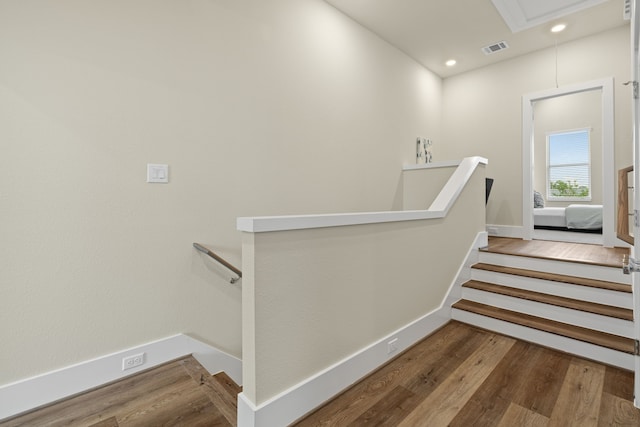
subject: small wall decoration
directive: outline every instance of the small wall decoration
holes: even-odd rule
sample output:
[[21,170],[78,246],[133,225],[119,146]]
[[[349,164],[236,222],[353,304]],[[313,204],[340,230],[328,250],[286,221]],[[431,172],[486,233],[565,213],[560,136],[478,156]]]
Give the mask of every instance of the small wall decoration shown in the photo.
[[417,137],[416,141],[417,145],[416,154],[416,163],[421,164],[432,163],[432,141],[429,139],[421,137]]

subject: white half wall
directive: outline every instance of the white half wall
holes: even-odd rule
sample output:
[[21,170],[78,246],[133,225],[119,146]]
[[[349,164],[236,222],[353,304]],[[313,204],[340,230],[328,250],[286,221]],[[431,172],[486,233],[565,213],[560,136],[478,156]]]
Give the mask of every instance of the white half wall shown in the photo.
[[[459,299],[461,294],[461,285],[470,277],[470,266],[478,260],[478,248],[487,246],[487,232],[480,232],[469,249],[464,261],[459,267],[455,280],[451,282],[448,292],[438,307],[420,318],[402,327],[318,373],[310,377],[257,406],[242,392],[238,397],[238,427],[266,427],[287,425],[311,411],[373,371],[385,364],[451,320],[451,304]],[[388,341],[395,339],[398,350],[388,355]]]

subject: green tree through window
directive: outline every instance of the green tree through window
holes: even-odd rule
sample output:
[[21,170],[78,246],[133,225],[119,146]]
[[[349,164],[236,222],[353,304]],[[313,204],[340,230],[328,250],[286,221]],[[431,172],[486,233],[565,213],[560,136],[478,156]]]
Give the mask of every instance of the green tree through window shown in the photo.
[[548,153],[547,196],[548,200],[591,200],[591,184],[590,180],[591,174],[589,129],[576,130],[578,131],[552,133],[547,136]]

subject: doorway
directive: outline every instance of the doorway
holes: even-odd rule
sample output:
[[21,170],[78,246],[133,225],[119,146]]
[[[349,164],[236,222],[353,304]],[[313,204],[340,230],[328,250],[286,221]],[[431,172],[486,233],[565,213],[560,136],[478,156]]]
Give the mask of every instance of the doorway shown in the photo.
[[[615,209],[614,156],[613,77],[599,80],[523,95],[523,129],[522,133],[523,159],[523,239],[528,240],[539,238],[563,241],[578,241],[601,244],[607,247],[613,247],[615,243],[614,214]],[[546,181],[546,177],[539,177],[541,168],[535,173],[535,164],[545,160],[545,154],[540,156],[540,138],[536,138],[536,133],[541,133],[541,129],[534,120],[543,117],[542,109],[536,113],[536,105],[557,108],[567,107],[569,98],[574,95],[583,99],[600,98],[598,103],[600,116],[599,124],[593,127],[592,132],[597,134],[593,139],[599,141],[600,146],[593,156],[598,166],[594,169],[602,171],[592,180],[595,198],[602,203],[602,235],[577,236],[573,233],[561,232],[551,233],[534,231],[534,210],[533,199],[534,189]],[[558,128],[560,124],[552,124]]]

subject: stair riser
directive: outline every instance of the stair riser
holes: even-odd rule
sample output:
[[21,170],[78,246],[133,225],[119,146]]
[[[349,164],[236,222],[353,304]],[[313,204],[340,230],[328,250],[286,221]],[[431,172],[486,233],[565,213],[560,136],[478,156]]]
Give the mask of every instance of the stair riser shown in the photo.
[[597,303],[629,309],[633,308],[632,293],[621,292],[566,283],[538,279],[508,274],[476,269],[471,269],[471,279],[520,289],[527,290],[579,300]]
[[629,338],[633,338],[633,322],[586,312],[522,299],[469,288],[463,287],[462,295],[464,299],[530,315],[544,318],[612,334]]
[[551,273],[575,276],[607,281],[626,284],[631,284],[631,277],[622,273],[622,267],[616,268],[585,264],[578,264],[570,262],[559,261],[508,255],[479,251],[479,262],[503,266],[533,270]]
[[634,357],[629,354],[573,339],[527,327],[496,319],[462,310],[452,309],[452,319],[506,335],[552,348],[568,353],[576,355],[632,371],[634,368]]

